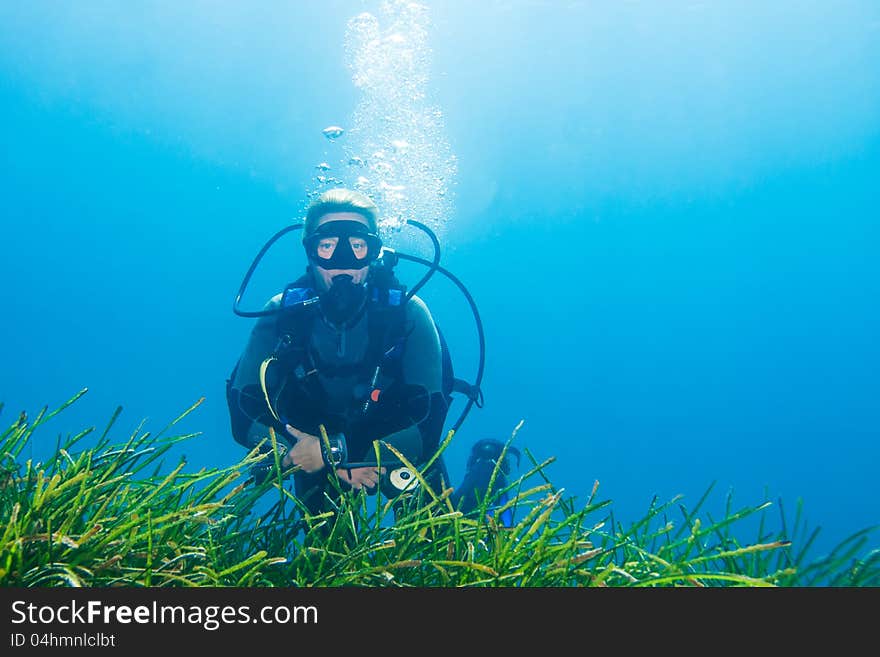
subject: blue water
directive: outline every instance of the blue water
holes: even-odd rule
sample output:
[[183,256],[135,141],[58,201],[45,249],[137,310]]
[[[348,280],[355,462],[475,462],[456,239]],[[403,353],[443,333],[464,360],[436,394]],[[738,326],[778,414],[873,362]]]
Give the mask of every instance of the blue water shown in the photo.
[[[467,285],[478,305],[486,332],[485,407],[474,409],[448,453],[449,468],[460,478],[470,442],[483,437],[507,438],[522,419],[516,443],[541,458],[558,458],[548,471],[555,484],[583,500],[599,480],[599,498],[612,499],[618,521],[640,518],[654,497],[693,505],[713,482],[712,510],[732,491],[736,508],[781,499],[789,517],[800,499],[810,526],[820,526],[819,552],[863,528],[880,524],[880,505],[875,487],[880,449],[880,274],[877,177],[880,170],[880,6],[875,2],[511,2],[428,2],[431,76],[427,84],[458,162],[453,209],[443,230],[444,264]],[[343,50],[347,20],[380,4],[339,0],[319,3],[3,2],[0,6],[0,194],[2,205],[0,388],[4,426],[20,412],[56,406],[85,386],[90,392],[45,429],[33,457],[53,448],[56,436],[106,422],[117,405],[124,407],[117,434],[122,439],[143,420],[156,432],[203,395],[206,401],[180,428],[203,433],[185,446],[193,467],[230,465],[243,454],[229,433],[223,386],[252,325],[230,311],[243,274],[265,239],[298,218],[328,145],[320,130],[348,120],[358,100]],[[422,292],[450,341],[459,374],[474,377],[477,355],[473,320],[458,292],[437,276]],[[276,263],[279,287],[299,274],[303,261],[292,242]]]

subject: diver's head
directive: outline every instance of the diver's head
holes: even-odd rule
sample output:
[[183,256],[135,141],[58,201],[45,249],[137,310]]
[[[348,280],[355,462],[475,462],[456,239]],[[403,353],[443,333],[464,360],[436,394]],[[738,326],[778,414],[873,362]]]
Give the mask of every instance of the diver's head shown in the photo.
[[335,277],[342,275],[350,276],[354,284],[359,285],[365,283],[370,264],[378,257],[382,245],[378,235],[378,209],[371,199],[364,194],[343,188],[336,188],[323,193],[308,208],[303,230],[303,242],[309,262],[315,273],[315,282],[319,293],[329,289]]
[[[504,474],[509,474],[511,470],[510,456],[516,458],[516,467],[519,467],[520,453],[518,449],[495,439],[486,438],[477,441],[473,444],[467,463],[467,469],[470,470],[482,464],[489,463],[494,464],[501,459],[500,471]],[[503,454],[505,457],[501,460]]]
[[314,283],[323,301],[322,306],[329,319],[335,322],[343,321],[358,312],[365,298],[364,288],[371,263],[378,257],[382,245],[378,235],[378,209],[369,197],[349,189],[337,188],[326,192],[313,202],[308,210],[303,231],[303,244],[314,275]]

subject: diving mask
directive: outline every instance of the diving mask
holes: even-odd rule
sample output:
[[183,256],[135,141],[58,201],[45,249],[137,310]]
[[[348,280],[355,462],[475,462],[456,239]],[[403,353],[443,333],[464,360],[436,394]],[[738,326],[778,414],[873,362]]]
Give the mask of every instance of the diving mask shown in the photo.
[[366,267],[379,256],[382,244],[377,234],[370,232],[368,226],[356,221],[330,221],[320,226],[303,241],[308,258],[312,264],[326,270],[357,270]]

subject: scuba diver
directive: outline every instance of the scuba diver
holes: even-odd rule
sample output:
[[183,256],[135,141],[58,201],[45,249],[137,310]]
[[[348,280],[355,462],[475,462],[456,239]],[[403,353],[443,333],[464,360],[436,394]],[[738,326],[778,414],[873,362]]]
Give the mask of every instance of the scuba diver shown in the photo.
[[[489,515],[494,515],[494,508],[503,507],[510,497],[504,490],[509,483],[508,476],[512,470],[511,457],[516,458],[516,467],[519,467],[519,452],[515,447],[509,446],[505,449],[505,443],[492,439],[481,439],[473,445],[467,462],[465,476],[461,484],[456,488],[451,497],[452,505],[467,515],[477,509],[487,495],[498,495],[489,509]],[[513,527],[513,510],[509,508],[502,508],[496,520],[505,527]]]
[[[416,476],[390,449],[373,447],[376,440],[389,444],[420,470],[437,452],[453,393],[465,394],[468,403],[452,430],[456,432],[473,404],[482,407],[481,381],[484,350],[482,327],[471,297],[457,279],[439,265],[439,243],[431,230],[416,221],[407,221],[429,234],[435,249],[433,262],[384,248],[378,234],[378,208],[368,196],[342,187],[325,192],[310,204],[303,223],[283,229],[264,246],[245,277],[232,309],[237,315],[258,318],[226,385],[232,433],[236,441],[251,450],[267,437],[267,427],[273,427],[283,449],[279,456],[283,469],[293,469],[295,494],[312,515],[327,510],[336,490],[331,485],[333,471],[343,487],[395,497],[420,485]],[[424,301],[414,294],[439,270],[462,289],[474,312],[480,340],[480,364],[474,385],[455,377],[445,341]],[[308,263],[306,273],[268,301],[261,311],[244,312],[237,307],[251,275],[266,251],[282,234],[299,228]],[[476,443],[468,463],[468,473],[452,500],[468,513],[486,493],[488,478],[502,454],[503,443],[489,440]],[[408,292],[392,271],[400,257],[429,266],[429,272]],[[451,482],[441,455],[421,474],[432,490],[440,491]],[[510,469],[507,461],[496,472],[496,490]],[[270,466],[256,467],[253,475],[258,481]],[[507,453],[519,456],[513,447]]]

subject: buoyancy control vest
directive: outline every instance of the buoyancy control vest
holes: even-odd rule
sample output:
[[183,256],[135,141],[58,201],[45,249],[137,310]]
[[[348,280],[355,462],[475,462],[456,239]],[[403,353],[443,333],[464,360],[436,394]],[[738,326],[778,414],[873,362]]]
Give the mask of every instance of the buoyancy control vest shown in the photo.
[[[357,460],[363,457],[373,438],[416,424],[421,432],[424,448],[432,451],[437,448],[453,393],[476,394],[471,385],[455,377],[447,343],[438,326],[442,368],[442,394],[431,396],[422,387],[406,382],[403,377],[402,358],[407,337],[405,288],[392,276],[379,284],[369,284],[367,303],[348,329],[337,332],[338,340],[350,342],[342,347],[341,356],[353,353],[357,359],[347,361],[323,357],[314,344],[315,331],[328,333],[310,277],[308,273],[284,289],[275,319],[276,347],[261,365],[259,386],[251,384],[238,391],[233,385],[239,363],[233,369],[226,386],[233,435],[239,443],[251,447],[250,429],[253,422],[275,427],[277,433],[285,437],[284,425],[288,423],[317,436],[319,424],[329,433],[345,433],[350,456]],[[346,393],[330,394],[334,387]],[[361,344],[351,344],[354,336]]]

